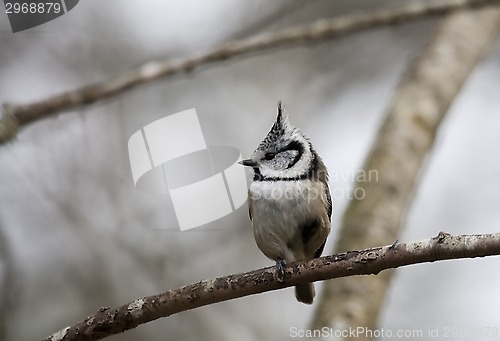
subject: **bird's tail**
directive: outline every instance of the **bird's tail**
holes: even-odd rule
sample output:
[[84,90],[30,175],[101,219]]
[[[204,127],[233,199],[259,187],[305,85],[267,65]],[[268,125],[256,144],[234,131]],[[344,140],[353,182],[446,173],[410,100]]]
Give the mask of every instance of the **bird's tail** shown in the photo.
[[315,291],[314,286],[312,282],[308,283],[305,283],[296,285],[295,288],[295,294],[298,301],[307,304],[312,304],[315,296]]

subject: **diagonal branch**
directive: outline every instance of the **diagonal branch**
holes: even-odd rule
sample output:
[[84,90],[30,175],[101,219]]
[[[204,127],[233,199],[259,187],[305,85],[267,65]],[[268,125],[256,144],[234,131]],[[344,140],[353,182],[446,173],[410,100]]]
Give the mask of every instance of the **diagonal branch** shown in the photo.
[[359,13],[328,19],[322,19],[308,25],[289,28],[280,31],[264,33],[245,39],[230,42],[218,48],[203,54],[178,60],[168,60],[148,62],[136,69],[132,69],[106,81],[59,94],[34,103],[23,105],[3,104],[3,113],[0,117],[0,144],[10,140],[16,135],[20,127],[27,124],[58,113],[100,101],[120,94],[135,87],[158,79],[192,70],[206,64],[222,61],[252,52],[265,50],[295,43],[314,42],[329,39],[350,33],[375,27],[400,23],[432,16],[445,14],[457,9],[467,7],[475,7],[494,4],[500,4],[500,0],[447,0],[439,3],[416,3],[402,8],[381,10],[365,13]]
[[[469,11],[462,11],[451,14],[441,22],[433,38],[410,67],[396,90],[371,151],[363,167],[364,175],[375,169],[378,177],[375,181],[360,180],[354,187],[364,190],[363,200],[351,200],[345,212],[334,252],[340,252],[387,244],[396,239],[404,226],[406,212],[411,202],[419,180],[441,124],[451,104],[468,78],[492,44],[500,28],[500,8],[495,7]],[[386,271],[381,276],[358,279],[352,277],[325,283],[311,323],[311,329],[317,330],[323,327],[350,326],[363,326],[374,330],[393,274]],[[350,340],[355,338],[348,336],[343,340]],[[362,340],[372,340],[370,336]]]
[[246,296],[289,287],[301,282],[316,281],[358,275],[376,274],[386,269],[420,263],[451,259],[482,257],[496,255],[500,255],[500,234],[464,235],[454,236],[441,232],[436,237],[424,240],[354,251],[315,259],[310,261],[294,263],[287,265],[284,281],[279,280],[275,267],[270,267],[239,274],[205,280],[157,295],[145,297],[115,308],[101,308],[96,314],[47,338],[43,341],[97,340],[132,329],[139,325],[180,312],[219,302]]

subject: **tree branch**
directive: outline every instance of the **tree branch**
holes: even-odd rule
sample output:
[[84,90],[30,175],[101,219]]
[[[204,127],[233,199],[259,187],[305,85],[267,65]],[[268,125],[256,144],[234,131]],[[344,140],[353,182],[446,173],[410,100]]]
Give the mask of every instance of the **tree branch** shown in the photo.
[[[440,125],[455,97],[484,54],[491,46],[500,26],[500,7],[452,13],[439,26],[435,35],[410,67],[395,91],[384,121],[363,168],[365,175],[375,169],[377,173],[377,180],[371,181],[361,180],[353,186],[363,189],[364,196],[362,200],[351,200],[345,212],[334,253],[387,244],[398,238],[404,225],[405,216],[425,165],[425,160],[431,150]],[[325,326],[334,328],[339,325],[375,329],[388,287],[392,278],[392,272],[388,271],[378,276],[359,279],[350,277],[324,284],[311,324],[311,329],[320,329]],[[344,340],[355,339],[347,335]],[[367,335],[363,340],[372,340]]]
[[261,51],[294,43],[315,42],[370,28],[386,25],[390,25],[431,16],[441,15],[460,8],[482,6],[492,4],[499,4],[500,0],[447,0],[439,3],[416,3],[402,8],[382,10],[366,13],[360,13],[329,19],[322,19],[308,25],[289,28],[275,32],[270,32],[231,42],[213,50],[195,57],[187,57],[176,61],[170,60],[148,62],[136,69],[130,70],[106,81],[59,94],[34,103],[23,105],[3,104],[3,113],[0,117],[0,144],[4,143],[15,137],[19,129],[24,125],[61,112],[100,101],[114,96],[143,84],[172,75],[190,71],[203,65],[236,57],[251,52]]
[[470,258],[500,255],[500,234],[464,235],[454,236],[441,232],[436,237],[424,240],[367,249],[318,258],[310,261],[293,263],[287,265],[284,281],[280,281],[275,267],[269,267],[248,272],[202,281],[160,294],[141,298],[116,308],[101,308],[97,313],[74,325],[66,328],[45,339],[43,341],[97,340],[132,329],[139,325],[180,312],[223,301],[293,286],[301,282],[317,281],[356,275],[378,274],[381,270],[420,263],[451,259]]

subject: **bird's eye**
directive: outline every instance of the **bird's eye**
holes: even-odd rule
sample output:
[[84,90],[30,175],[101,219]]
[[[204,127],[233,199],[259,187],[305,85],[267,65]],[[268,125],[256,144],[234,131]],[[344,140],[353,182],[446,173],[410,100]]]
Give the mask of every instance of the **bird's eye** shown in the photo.
[[269,153],[266,153],[264,158],[266,159],[264,160],[271,160],[275,157],[275,153],[267,152]]

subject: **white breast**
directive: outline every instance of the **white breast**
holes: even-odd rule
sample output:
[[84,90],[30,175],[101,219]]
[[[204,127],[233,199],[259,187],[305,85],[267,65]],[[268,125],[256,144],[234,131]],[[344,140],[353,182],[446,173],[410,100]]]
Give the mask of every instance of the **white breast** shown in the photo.
[[302,260],[304,250],[290,250],[292,244],[296,245],[301,238],[302,230],[305,224],[315,219],[325,224],[325,229],[329,230],[329,224],[326,212],[327,200],[323,183],[309,180],[300,180],[296,181],[253,181],[250,187],[249,196],[255,238],[258,246],[267,257],[274,260],[282,258],[287,261]]

